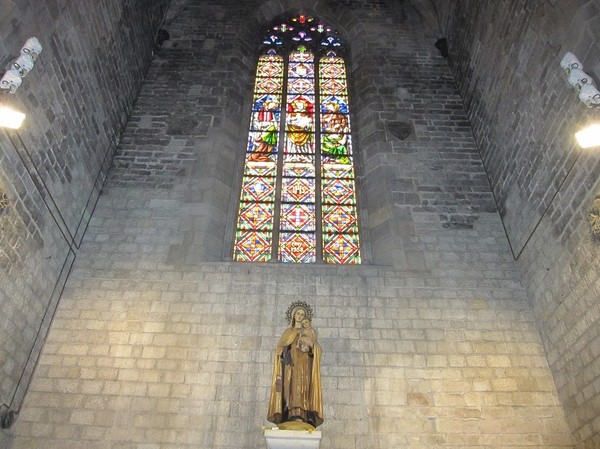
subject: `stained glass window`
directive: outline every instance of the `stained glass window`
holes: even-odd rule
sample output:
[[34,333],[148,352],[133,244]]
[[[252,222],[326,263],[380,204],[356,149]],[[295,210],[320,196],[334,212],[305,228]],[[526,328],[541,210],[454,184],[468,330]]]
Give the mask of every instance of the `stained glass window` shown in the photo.
[[262,44],[262,55],[258,58],[239,209],[233,258],[238,261],[263,262],[274,260],[293,263],[314,263],[320,261],[335,264],[357,264],[361,262],[356,197],[355,176],[351,134],[346,66],[343,56],[344,47],[334,31],[313,17],[299,15],[277,23],[266,30]]

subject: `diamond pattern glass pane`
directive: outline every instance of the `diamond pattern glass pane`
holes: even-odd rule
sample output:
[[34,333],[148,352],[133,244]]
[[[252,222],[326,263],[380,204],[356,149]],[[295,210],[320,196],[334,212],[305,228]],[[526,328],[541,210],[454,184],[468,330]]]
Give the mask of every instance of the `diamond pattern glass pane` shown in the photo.
[[283,262],[300,263],[314,263],[316,260],[316,252],[315,233],[304,233],[282,232],[280,235],[279,256],[279,261]]
[[296,204],[282,204],[282,216],[281,229],[288,231],[300,231],[304,232],[309,231],[311,232],[315,230],[315,210],[314,205]]
[[271,177],[244,177],[243,181],[241,199],[242,202],[274,202],[275,182],[275,178]]
[[239,228],[245,230],[255,230],[272,231],[273,227],[273,221],[274,203],[242,203],[240,210],[239,223]]
[[347,206],[337,205],[323,205],[323,229],[325,233],[350,233],[357,234],[358,230],[357,223],[357,218],[356,207],[352,205]]
[[355,204],[354,180],[350,179],[345,179],[331,178],[322,180],[322,200],[323,204]]
[[338,264],[356,264],[360,263],[359,241],[358,235],[350,234],[325,234],[324,241],[324,258],[326,262]]
[[234,260],[250,262],[268,262],[271,258],[271,245],[272,233],[268,232],[255,232],[238,230],[236,234],[236,239],[234,253]]
[[313,54],[301,48],[290,54],[288,72],[288,90],[287,94],[284,169],[287,175],[282,181],[280,220],[279,260],[284,262],[303,263],[312,263],[316,260],[315,207],[315,142],[315,97],[314,58]]

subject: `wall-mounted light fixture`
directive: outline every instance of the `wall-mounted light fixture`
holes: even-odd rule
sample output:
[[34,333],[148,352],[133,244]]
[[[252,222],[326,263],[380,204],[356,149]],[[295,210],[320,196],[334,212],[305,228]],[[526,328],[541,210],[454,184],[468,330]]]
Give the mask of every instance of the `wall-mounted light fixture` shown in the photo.
[[[560,63],[561,67],[567,75],[567,82],[577,91],[579,99],[589,108],[600,107],[600,92],[594,85],[594,81],[591,76],[583,71],[583,65],[573,53],[567,52],[563,57]],[[600,123],[593,123],[575,134],[577,141],[582,148],[590,148],[600,146]]]
[[561,68],[569,75],[571,69],[582,69],[583,66],[576,56],[572,52],[567,52],[563,57],[560,63]]
[[27,40],[20,51],[20,55],[12,61],[0,80],[0,91],[3,93],[7,93],[14,94],[22,82],[22,78],[26,76],[32,69],[37,58],[42,51],[42,47],[39,41],[35,36]]
[[25,77],[29,71],[33,70],[34,63],[33,58],[28,54],[23,54],[15,59],[11,65],[12,68],[18,71],[21,77]]
[[3,93],[9,93],[14,94],[18,88],[22,83],[21,77],[18,71],[14,68],[9,68],[0,80],[0,90]]
[[32,37],[27,40],[22,48],[21,47],[20,53],[23,55],[30,55],[34,62],[39,55],[42,51],[42,47],[40,41],[36,37]]
[[[31,37],[25,43],[20,51],[20,55],[11,62],[0,79],[0,93],[5,94],[14,94],[22,83],[22,79],[33,69],[35,61],[42,51],[42,47],[39,40],[35,37]],[[21,126],[25,118],[24,114],[6,106],[0,105],[0,127],[4,127],[16,129]]]
[[588,107],[600,107],[600,92],[594,85],[593,78],[583,71],[583,65],[573,53],[567,52],[563,57],[560,63],[560,65],[567,75],[567,80],[571,86],[575,88],[581,101]]

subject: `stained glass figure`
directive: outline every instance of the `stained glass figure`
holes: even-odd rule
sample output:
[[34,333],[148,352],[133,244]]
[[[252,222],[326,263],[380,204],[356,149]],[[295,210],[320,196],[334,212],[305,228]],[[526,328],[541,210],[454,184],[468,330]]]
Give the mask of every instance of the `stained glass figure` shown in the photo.
[[355,264],[361,262],[347,79],[345,60],[338,54],[345,49],[336,32],[312,17],[301,14],[293,17],[281,18],[263,34],[262,47],[265,54],[258,59],[240,199],[240,204],[234,250],[234,261],[265,262],[273,259],[288,263],[314,263],[318,261],[337,264]]

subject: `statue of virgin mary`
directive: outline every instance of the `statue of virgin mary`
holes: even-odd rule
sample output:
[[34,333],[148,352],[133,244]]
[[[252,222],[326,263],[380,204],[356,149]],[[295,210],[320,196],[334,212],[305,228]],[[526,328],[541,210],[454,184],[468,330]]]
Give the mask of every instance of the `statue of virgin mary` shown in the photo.
[[317,341],[316,331],[311,327],[312,311],[309,305],[303,302],[296,302],[291,305],[287,314],[289,325],[282,334],[276,346],[268,413],[268,420],[279,425],[279,429],[294,429],[311,430],[323,423],[323,412],[320,373],[320,365],[321,349]]

